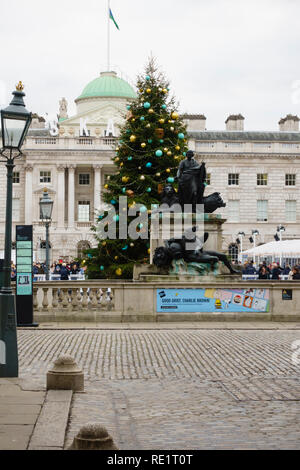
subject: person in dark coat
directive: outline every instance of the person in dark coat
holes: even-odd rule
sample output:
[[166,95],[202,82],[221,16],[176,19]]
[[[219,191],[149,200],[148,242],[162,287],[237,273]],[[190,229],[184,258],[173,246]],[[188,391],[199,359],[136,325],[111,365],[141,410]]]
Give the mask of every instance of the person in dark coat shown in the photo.
[[272,275],[272,280],[279,280],[279,275],[280,275],[282,270],[279,265],[278,263],[274,263],[273,268],[271,273]]
[[60,270],[61,280],[68,280],[69,278],[69,272],[66,266],[66,263],[63,263]]
[[259,279],[270,279],[270,275],[268,271],[266,266],[262,265],[259,271]]

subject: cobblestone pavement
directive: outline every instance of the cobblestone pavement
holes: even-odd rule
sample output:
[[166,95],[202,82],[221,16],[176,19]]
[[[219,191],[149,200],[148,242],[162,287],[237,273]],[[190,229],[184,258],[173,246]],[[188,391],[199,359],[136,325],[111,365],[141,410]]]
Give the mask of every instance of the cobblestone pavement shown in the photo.
[[300,449],[300,365],[293,365],[291,358],[293,341],[300,340],[300,331],[280,330],[185,330],[146,331],[112,330],[64,331],[58,330],[18,331],[21,376],[44,386],[46,372],[55,359],[62,354],[71,354],[83,368],[86,380],[86,392],[74,394],[66,442],[67,448],[80,427],[88,422],[99,422],[108,428],[118,446],[123,449]]

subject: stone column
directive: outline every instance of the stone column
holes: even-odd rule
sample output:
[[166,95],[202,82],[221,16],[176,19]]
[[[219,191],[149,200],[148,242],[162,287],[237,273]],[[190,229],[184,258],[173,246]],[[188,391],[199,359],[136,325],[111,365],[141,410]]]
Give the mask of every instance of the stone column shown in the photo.
[[94,212],[95,212],[100,209],[101,197],[101,189],[102,191],[101,184],[101,173],[102,165],[94,165]]
[[68,228],[73,229],[75,224],[75,170],[76,166],[71,164],[68,168]]
[[29,165],[25,166],[25,225],[32,225],[33,218],[32,213],[32,206],[33,186],[33,182],[32,178],[33,166]]
[[63,228],[65,223],[65,166],[61,165],[57,165],[57,223],[58,228]]

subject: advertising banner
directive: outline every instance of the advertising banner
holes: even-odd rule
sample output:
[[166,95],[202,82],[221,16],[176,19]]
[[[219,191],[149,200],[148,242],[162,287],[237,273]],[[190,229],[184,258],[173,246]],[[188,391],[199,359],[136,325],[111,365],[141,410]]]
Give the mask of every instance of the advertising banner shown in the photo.
[[269,312],[269,289],[220,289],[210,288],[206,289],[196,288],[194,289],[157,289],[157,313],[166,312],[194,313],[209,312]]

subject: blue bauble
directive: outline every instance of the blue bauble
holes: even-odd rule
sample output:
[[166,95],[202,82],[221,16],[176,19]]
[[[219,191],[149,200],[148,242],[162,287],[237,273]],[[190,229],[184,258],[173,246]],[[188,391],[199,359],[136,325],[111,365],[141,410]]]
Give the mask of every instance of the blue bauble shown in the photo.
[[174,181],[175,181],[173,177],[170,177],[167,179],[168,183],[174,183]]
[[178,136],[179,139],[182,140],[186,137],[185,136],[183,133],[179,133]]
[[147,109],[148,109],[152,106],[151,105],[149,102],[145,102],[144,104],[144,108]]
[[150,162],[149,161],[146,165],[146,168],[151,168],[152,167],[152,163]]
[[161,150],[157,150],[156,152],[156,156],[159,157],[160,157],[164,154],[163,153]]

